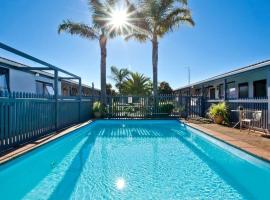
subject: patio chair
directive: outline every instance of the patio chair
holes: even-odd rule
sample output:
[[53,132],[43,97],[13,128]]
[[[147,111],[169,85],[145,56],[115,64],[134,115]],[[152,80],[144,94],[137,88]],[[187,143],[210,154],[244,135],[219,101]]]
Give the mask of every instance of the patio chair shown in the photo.
[[[241,121],[242,123],[246,123],[248,125],[249,131],[249,133],[251,129],[254,129],[254,126],[255,122],[259,122],[261,120],[262,116],[262,111],[254,111],[252,114],[252,118],[247,118],[245,114],[243,114],[243,117]],[[240,131],[241,129],[243,127],[240,127]]]

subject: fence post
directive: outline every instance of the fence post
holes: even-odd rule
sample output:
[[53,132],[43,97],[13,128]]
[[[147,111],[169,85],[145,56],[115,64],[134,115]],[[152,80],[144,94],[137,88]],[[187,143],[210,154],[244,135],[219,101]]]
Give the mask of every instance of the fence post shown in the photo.
[[267,129],[269,129],[270,125],[270,69],[268,69],[267,74],[267,95],[268,101],[267,99],[268,106],[268,110],[267,114],[268,116]]
[[198,98],[200,99],[200,101],[201,105],[200,103],[201,111],[201,117],[205,117],[205,101],[203,96]]
[[82,89],[81,78],[79,78],[79,122],[81,122],[81,111],[82,97]]
[[58,120],[59,117],[58,116],[59,113],[57,112],[59,112],[58,107],[58,72],[56,69],[54,72],[54,81],[55,97],[55,129],[57,130],[59,125]]
[[224,84],[223,82],[224,86],[224,92],[223,90],[224,94],[224,101],[228,100],[227,99],[227,79],[224,79]]

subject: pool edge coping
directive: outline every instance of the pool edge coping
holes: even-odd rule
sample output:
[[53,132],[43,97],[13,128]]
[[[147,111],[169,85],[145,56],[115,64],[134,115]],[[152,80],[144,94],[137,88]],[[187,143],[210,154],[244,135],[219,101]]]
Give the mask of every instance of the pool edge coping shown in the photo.
[[252,145],[245,142],[231,137],[218,132],[219,131],[214,131],[196,124],[187,122],[182,120],[178,120],[181,122],[194,129],[202,132],[207,135],[225,143],[233,147],[243,151],[264,161],[265,161],[270,164],[270,153],[267,151]]
[[33,141],[26,144],[9,152],[5,154],[0,156],[0,166],[13,160],[26,154],[27,153],[32,151],[38,148],[47,144],[63,137],[78,129],[83,127],[94,122],[96,120],[88,120],[88,121],[71,126],[59,132],[53,132],[50,134],[46,136]]

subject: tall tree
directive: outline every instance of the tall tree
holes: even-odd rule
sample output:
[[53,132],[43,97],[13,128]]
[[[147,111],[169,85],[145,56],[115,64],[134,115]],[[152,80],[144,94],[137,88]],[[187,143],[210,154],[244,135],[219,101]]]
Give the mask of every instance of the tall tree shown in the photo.
[[105,1],[97,0],[88,0],[90,10],[92,17],[91,16],[92,22],[92,26],[86,24],[73,22],[69,20],[65,20],[60,24],[58,29],[58,33],[65,32],[72,34],[78,35],[84,38],[91,40],[98,40],[99,42],[101,53],[100,69],[101,89],[101,99],[102,103],[106,103],[106,68],[107,46],[107,40],[116,37],[120,32],[119,27],[116,27],[115,24],[111,23],[113,9],[116,3],[114,0],[103,0]]
[[111,84],[109,83],[107,84],[106,85],[106,91],[107,95],[111,95],[112,96],[116,95],[116,93],[114,89],[113,89]]
[[127,79],[130,74],[129,70],[126,68],[118,69],[117,67],[113,66],[111,68],[111,77],[114,81],[115,82],[115,86],[118,90],[119,93],[122,94],[123,86],[123,82]]
[[172,94],[173,92],[173,90],[170,86],[168,82],[163,81],[163,82],[160,83],[158,88],[159,94]]
[[137,73],[132,73],[131,72],[130,77],[129,76],[125,82],[124,80],[123,87],[123,92],[124,94],[133,95],[150,95],[152,90],[150,78],[146,77],[142,74],[135,72]]
[[126,40],[133,38],[141,42],[145,42],[148,40],[150,40],[152,44],[152,56],[153,78],[153,89],[155,97],[158,91],[158,55],[159,39],[169,32],[173,31],[177,28],[182,24],[187,24],[193,26],[195,24],[192,18],[191,13],[187,5],[187,0],[142,0],[136,8],[133,4],[129,4],[130,10],[136,13],[136,18],[139,20],[133,20],[134,27],[131,34],[126,36]]

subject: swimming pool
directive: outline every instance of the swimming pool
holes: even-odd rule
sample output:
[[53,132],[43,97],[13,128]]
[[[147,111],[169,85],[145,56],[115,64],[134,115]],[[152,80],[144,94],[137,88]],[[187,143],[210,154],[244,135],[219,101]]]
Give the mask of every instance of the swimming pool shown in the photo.
[[270,165],[267,163],[211,137],[180,122],[171,120],[100,120],[70,133],[62,138],[45,145],[14,160],[0,166],[0,199],[54,199],[58,200],[69,199],[270,199]]

